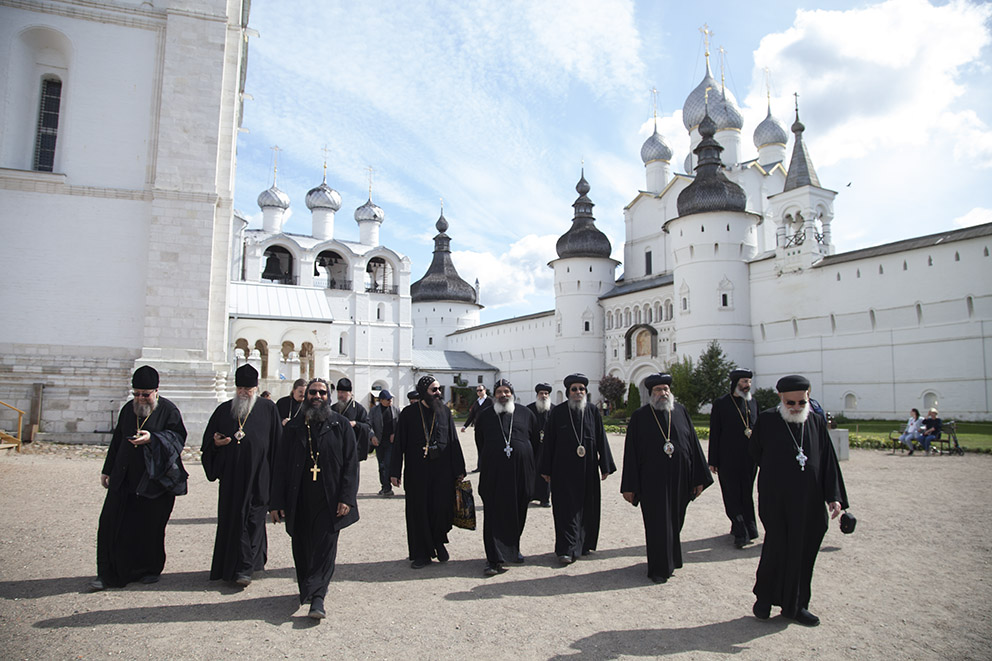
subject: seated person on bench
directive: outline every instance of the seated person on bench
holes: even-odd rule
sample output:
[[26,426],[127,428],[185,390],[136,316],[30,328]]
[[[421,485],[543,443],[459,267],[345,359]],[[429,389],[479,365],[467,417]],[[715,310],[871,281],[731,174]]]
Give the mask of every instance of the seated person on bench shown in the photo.
[[907,422],[904,433],[897,439],[908,448],[910,456],[914,451],[913,441],[920,441],[922,436],[921,432],[923,421],[917,408],[911,408],[911,416]]
[[930,449],[931,443],[940,439],[942,428],[942,424],[941,420],[938,416],[938,410],[932,407],[929,411],[928,416],[923,422],[922,437],[921,444],[925,452],[929,453]]

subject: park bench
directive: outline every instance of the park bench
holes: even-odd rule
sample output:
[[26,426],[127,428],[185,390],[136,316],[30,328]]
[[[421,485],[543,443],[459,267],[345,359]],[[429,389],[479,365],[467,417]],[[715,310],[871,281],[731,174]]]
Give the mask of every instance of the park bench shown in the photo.
[[[942,424],[942,430],[940,438],[931,442],[931,448],[936,450],[935,454],[954,454],[963,455],[964,453],[958,441],[956,433],[956,421],[950,420]],[[906,447],[898,440],[903,432],[897,429],[889,432],[888,438],[892,443],[892,454],[895,454],[896,450],[905,451]]]

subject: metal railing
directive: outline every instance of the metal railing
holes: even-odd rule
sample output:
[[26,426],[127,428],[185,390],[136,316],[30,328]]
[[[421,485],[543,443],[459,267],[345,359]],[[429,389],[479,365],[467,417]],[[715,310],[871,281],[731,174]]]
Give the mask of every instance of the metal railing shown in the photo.
[[365,286],[365,291],[369,293],[379,293],[396,295],[399,291],[398,285],[383,285],[369,284]]
[[15,447],[19,453],[21,450],[22,440],[21,436],[22,430],[22,423],[25,412],[0,400],[0,404],[17,412],[18,416],[17,432],[16,437],[0,430],[0,449]]
[[316,287],[326,289],[350,291],[352,288],[352,281],[348,280],[339,280],[334,278],[322,277],[315,277],[313,280],[313,286]]

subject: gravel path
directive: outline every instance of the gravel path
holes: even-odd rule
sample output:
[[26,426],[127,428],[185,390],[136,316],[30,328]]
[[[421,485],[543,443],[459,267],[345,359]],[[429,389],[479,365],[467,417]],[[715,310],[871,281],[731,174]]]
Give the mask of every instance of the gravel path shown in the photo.
[[[527,562],[493,578],[484,578],[481,530],[451,532],[451,561],[415,571],[408,567],[402,497],[378,498],[375,459],[362,463],[361,521],[341,533],[337,570],[327,597],[328,619],[315,626],[297,602],[289,539],[281,527],[269,525],[269,568],[244,591],[207,580],[215,525],[216,485],[207,483],[193,453],[187,459],[191,494],[178,499],[167,533],[168,562],[160,583],[98,593],[85,592],[94,573],[96,524],[105,492],[97,483],[105,448],[37,444],[0,456],[0,654],[4,659],[188,658],[599,659],[654,657],[768,659],[916,659],[992,657],[992,456],[912,457],[857,449],[842,466],[859,528],[853,536],[843,536],[833,521],[817,563],[811,609],[823,619],[820,627],[809,630],[776,617],[761,623],[750,615],[751,591],[761,544],[734,550],[716,484],[690,507],[682,539],[686,565],[664,586],[647,581],[641,515],[620,498],[618,474],[604,484],[603,530],[598,553],[562,569],[552,556],[553,528],[550,509],[531,508],[523,542]],[[474,444],[465,434],[466,464],[475,465]],[[624,441],[611,435],[611,443],[619,466]]]

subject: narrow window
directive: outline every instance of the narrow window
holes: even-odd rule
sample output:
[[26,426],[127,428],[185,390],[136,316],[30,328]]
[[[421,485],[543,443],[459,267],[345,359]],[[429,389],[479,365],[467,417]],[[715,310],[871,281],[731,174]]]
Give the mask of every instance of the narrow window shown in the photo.
[[429,337],[429,345],[433,345],[433,338],[431,337]]
[[589,332],[590,330],[590,323],[589,321],[585,321],[584,324],[584,330],[585,332]]
[[645,252],[645,275],[649,275],[652,274],[652,252],[649,250]]
[[728,298],[728,294],[724,293],[722,294],[721,295],[721,301],[722,307],[728,307],[729,303]]
[[56,143],[59,119],[62,82],[57,80],[47,79],[42,81],[40,106],[35,148],[34,165],[34,171],[53,172],[54,166]]

